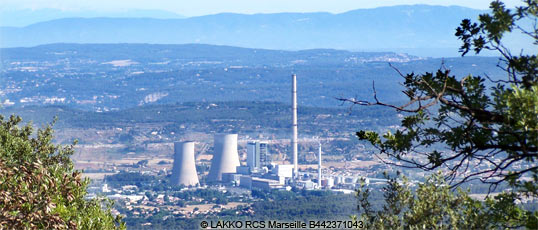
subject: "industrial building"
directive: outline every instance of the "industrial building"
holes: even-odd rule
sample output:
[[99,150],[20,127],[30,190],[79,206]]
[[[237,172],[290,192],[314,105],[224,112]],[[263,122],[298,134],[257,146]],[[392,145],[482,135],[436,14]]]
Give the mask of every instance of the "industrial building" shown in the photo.
[[263,167],[267,165],[268,159],[268,143],[263,141],[253,141],[255,142],[251,142],[247,143],[247,165],[250,169],[251,172],[260,172],[262,168]]
[[244,188],[250,189],[269,190],[274,189],[283,188],[283,183],[282,185],[279,181],[270,179],[254,177],[246,176],[241,176],[240,179],[240,186]]
[[294,166],[292,165],[274,165],[274,166],[271,171],[271,172],[277,176],[282,177],[289,178],[293,177],[293,172]]

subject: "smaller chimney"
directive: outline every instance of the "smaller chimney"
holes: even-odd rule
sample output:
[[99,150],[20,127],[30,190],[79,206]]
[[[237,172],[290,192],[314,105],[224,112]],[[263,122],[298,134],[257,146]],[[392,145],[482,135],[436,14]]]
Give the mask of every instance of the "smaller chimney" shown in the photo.
[[322,189],[321,188],[322,172],[322,165],[321,152],[322,154],[321,142],[319,142],[319,146],[318,159],[318,188]]

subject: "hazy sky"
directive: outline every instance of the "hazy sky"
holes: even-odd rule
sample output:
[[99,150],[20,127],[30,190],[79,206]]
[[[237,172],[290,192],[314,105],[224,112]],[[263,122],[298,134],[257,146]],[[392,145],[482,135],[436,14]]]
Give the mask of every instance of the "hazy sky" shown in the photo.
[[[451,5],[458,5],[478,9],[487,9],[491,0],[187,0],[80,0],[0,0],[0,9],[36,9],[49,8],[60,9],[70,11],[86,10],[109,11],[120,11],[130,9],[156,9],[165,10],[188,16],[194,16],[212,14],[224,12],[245,13],[303,12],[318,12],[320,11],[338,13],[361,8],[371,8],[383,6],[410,4]],[[521,0],[506,0],[505,3],[510,7],[521,5]]]

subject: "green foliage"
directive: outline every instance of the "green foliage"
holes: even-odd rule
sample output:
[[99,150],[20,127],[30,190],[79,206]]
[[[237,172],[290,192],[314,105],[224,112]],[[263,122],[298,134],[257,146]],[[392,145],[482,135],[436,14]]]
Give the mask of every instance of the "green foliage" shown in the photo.
[[254,203],[252,207],[255,213],[254,219],[302,220],[322,219],[330,217],[333,219],[347,219],[352,213],[352,196],[336,196],[330,197],[309,196],[305,197],[299,197],[289,200],[279,200],[259,202]]
[[[484,49],[495,50],[501,54],[500,66],[508,75],[507,80],[494,80],[489,77],[474,76],[470,75],[462,78],[451,75],[449,70],[443,68],[435,73],[416,74],[412,73],[404,76],[405,93],[411,102],[401,107],[390,106],[411,114],[401,121],[401,129],[381,135],[370,131],[361,131],[357,133],[359,139],[368,141],[390,159],[394,159],[405,166],[429,170],[442,168],[451,173],[449,179],[459,179],[460,183],[471,180],[479,179],[495,186],[505,182],[509,183],[520,193],[531,196],[538,196],[538,167],[534,163],[538,158],[538,77],[538,58],[534,54],[514,56],[503,44],[502,39],[507,33],[518,31],[530,36],[538,45],[538,28],[527,29],[528,21],[537,19],[538,1],[527,0],[525,6],[512,10],[505,8],[504,4],[498,1],[491,2],[492,13],[480,15],[478,24],[467,20],[463,21],[455,34],[464,42],[460,50],[465,54],[472,49],[477,53]],[[496,84],[490,90],[486,86],[486,81]],[[386,105],[378,101],[370,104]],[[530,181],[523,177],[532,178]]]
[[22,119],[16,116],[11,116],[7,121],[0,115],[0,228],[8,227],[14,229],[122,229],[126,228],[119,215],[115,217],[110,212],[112,203],[107,200],[94,199],[88,200],[84,198],[89,180],[81,178],[81,173],[73,169],[73,164],[69,158],[74,152],[74,145],[62,146],[53,144],[53,130],[50,125],[42,129],[37,130],[37,134],[33,133],[32,123],[22,127],[18,126]]
[[[357,131],[358,138],[369,142],[379,150],[388,163],[431,171],[441,169],[448,173],[445,178],[458,182],[454,186],[473,180],[479,180],[493,186],[508,184],[512,189],[510,193],[503,193],[494,198],[489,198],[483,203],[470,199],[465,192],[452,193],[440,175],[433,176],[413,194],[409,194],[410,190],[405,180],[401,184],[392,179],[385,192],[387,204],[383,212],[373,212],[365,201],[368,194],[364,188],[358,192],[364,214],[363,218],[369,218],[375,228],[423,228],[462,228],[525,227],[537,230],[538,212],[527,211],[516,205],[516,201],[524,197],[538,197],[538,167],[535,163],[538,159],[538,59],[535,54],[525,54],[513,55],[503,44],[503,37],[512,32],[519,32],[529,36],[538,46],[538,28],[535,23],[538,18],[538,0],[525,0],[525,5],[514,10],[508,9],[499,0],[491,3],[491,13],[480,15],[478,24],[464,19],[455,35],[464,42],[460,50],[464,55],[472,50],[476,53],[486,50],[496,51],[501,55],[499,67],[507,73],[507,79],[502,79],[469,75],[464,77],[452,76],[450,70],[443,67],[435,73],[401,75],[404,79],[405,92],[410,102],[402,106],[394,106],[379,102],[362,104],[387,106],[410,114],[401,121],[401,129],[381,135],[371,131]],[[487,83],[496,84],[489,89]]]
[[[159,214],[151,216],[127,216],[126,221],[129,228],[140,229],[195,229],[199,228],[199,222],[203,220],[209,221],[226,220],[258,220],[323,220],[329,217],[332,221],[337,219],[344,220],[354,213],[355,204],[353,195],[347,194],[338,194],[328,191],[311,191],[305,190],[298,193],[287,191],[280,191],[276,190],[264,191],[253,190],[253,195],[258,199],[250,205],[241,205],[233,209],[226,209],[218,213],[212,214],[202,214],[191,217],[187,217],[170,213],[165,209],[160,209],[158,213],[164,213],[164,215]],[[197,189],[199,190],[177,192],[173,195],[182,199],[191,200],[192,198],[203,197],[210,200],[214,197],[220,197],[223,193],[216,190],[206,189]],[[151,223],[151,225],[142,225],[146,223]]]
[[135,185],[139,187],[149,184],[153,182],[157,181],[156,177],[151,175],[145,175],[138,172],[125,172],[123,171],[116,174],[110,175],[105,176],[105,181],[112,186],[116,187],[120,187],[126,185]]
[[397,178],[390,178],[387,186],[383,189],[385,204],[382,210],[378,211],[372,210],[369,200],[371,191],[363,182],[357,193],[359,203],[358,207],[362,214],[357,219],[366,223],[368,229],[483,229],[506,228],[525,227],[529,229],[536,229],[538,216],[534,213],[520,209],[515,203],[517,195],[513,193],[502,193],[493,198],[489,197],[483,202],[472,199],[467,192],[460,189],[456,192],[452,192],[441,173],[436,173],[427,178],[426,182],[418,185],[415,191],[411,190],[411,185],[405,177]]
[[229,201],[228,200],[229,193],[224,193],[218,190],[212,189],[197,189],[195,190],[190,190],[175,192],[174,195],[175,196],[182,199],[183,200],[187,201],[192,200],[195,198],[200,198],[203,200],[219,202],[216,204],[225,204]]

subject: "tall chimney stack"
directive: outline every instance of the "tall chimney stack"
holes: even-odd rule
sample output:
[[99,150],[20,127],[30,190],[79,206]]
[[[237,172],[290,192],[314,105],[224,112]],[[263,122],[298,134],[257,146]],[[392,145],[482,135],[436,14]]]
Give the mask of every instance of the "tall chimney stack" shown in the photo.
[[318,188],[322,189],[321,188],[322,172],[322,160],[321,156],[322,150],[321,142],[319,142],[319,146],[318,159],[319,160],[318,163]]
[[298,134],[297,123],[297,91],[296,84],[297,86],[296,78],[296,74],[292,74],[292,108],[293,112],[292,125],[293,134],[291,143],[292,143],[293,158],[294,170],[294,178],[297,178],[298,174],[298,147],[297,138]]

